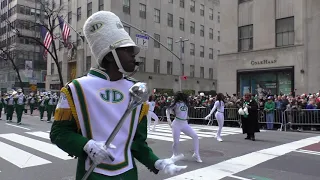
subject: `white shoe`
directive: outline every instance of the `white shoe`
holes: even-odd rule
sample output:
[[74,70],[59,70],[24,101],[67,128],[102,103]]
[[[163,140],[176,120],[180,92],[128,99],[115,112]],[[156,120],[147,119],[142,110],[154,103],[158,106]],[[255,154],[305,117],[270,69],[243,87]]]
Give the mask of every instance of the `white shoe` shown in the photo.
[[217,137],[217,141],[222,142],[223,142],[223,141],[221,137]]
[[192,156],[192,158],[194,158],[197,162],[202,163],[202,161],[200,157],[201,156],[194,153]]
[[183,156],[184,158],[184,155],[182,153],[178,155],[174,155],[174,153],[171,157],[171,159],[176,157],[179,156]]

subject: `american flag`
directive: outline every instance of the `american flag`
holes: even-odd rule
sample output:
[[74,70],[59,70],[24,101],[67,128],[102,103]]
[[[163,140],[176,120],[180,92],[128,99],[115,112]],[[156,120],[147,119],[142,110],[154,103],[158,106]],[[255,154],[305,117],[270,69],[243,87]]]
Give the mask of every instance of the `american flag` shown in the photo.
[[61,18],[63,17],[58,16],[58,19],[60,27],[62,34],[63,39],[66,46],[68,43],[68,38],[70,34],[70,29],[67,24],[68,23],[65,23],[63,19]]
[[[46,48],[49,49],[51,45],[51,43],[53,39],[49,31],[47,31],[47,29],[45,27],[41,26],[41,35],[43,39],[43,43]],[[44,51],[44,58],[48,57],[47,56],[47,52],[48,53],[46,49]]]

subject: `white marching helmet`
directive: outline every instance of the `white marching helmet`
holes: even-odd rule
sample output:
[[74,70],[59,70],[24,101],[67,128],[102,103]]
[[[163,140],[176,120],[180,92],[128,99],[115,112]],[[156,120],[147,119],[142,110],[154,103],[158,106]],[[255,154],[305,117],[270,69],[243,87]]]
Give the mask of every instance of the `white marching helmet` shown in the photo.
[[[86,21],[83,29],[85,37],[87,40],[92,53],[99,66],[100,66],[103,59],[108,53],[112,52],[113,56],[118,67],[121,73],[128,74],[133,72],[126,72],[123,68],[121,63],[115,50],[116,48],[125,47],[135,47],[134,50],[137,55],[141,49],[135,45],[129,34],[125,30],[121,21],[119,17],[113,13],[109,11],[98,11],[90,16]],[[136,69],[139,67],[137,65]]]

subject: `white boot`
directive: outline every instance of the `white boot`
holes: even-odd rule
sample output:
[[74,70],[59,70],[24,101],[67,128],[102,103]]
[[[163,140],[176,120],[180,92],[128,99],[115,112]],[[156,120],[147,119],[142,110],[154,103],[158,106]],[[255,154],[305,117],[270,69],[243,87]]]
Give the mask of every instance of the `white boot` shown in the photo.
[[195,153],[192,155],[192,159],[193,157],[197,162],[202,163],[202,161],[200,157],[200,155],[198,155]]

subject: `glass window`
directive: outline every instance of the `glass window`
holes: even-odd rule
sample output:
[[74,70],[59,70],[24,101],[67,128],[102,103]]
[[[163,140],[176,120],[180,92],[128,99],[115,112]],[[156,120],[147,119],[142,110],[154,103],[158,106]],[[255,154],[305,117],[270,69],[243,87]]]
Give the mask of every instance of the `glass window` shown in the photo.
[[280,19],[276,20],[276,41],[277,47],[291,45],[295,44],[294,43],[295,34],[294,29],[294,17],[290,17],[288,18]]
[[245,26],[239,27],[238,47],[239,51],[245,51],[252,50],[253,48],[253,25],[247,25],[249,26]]

